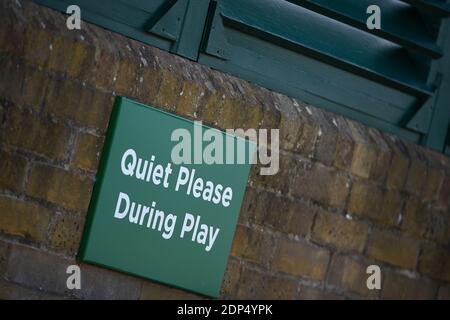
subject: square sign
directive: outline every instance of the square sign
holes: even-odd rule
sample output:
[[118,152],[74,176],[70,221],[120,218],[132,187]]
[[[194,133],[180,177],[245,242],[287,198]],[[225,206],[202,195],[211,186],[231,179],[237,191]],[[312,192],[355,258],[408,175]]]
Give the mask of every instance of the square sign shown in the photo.
[[[118,97],[114,106],[90,206],[78,258],[85,262],[95,264],[217,298],[220,290],[237,222],[250,168],[249,160],[255,149],[254,143],[127,99]],[[249,151],[245,161],[237,162],[239,145]],[[186,160],[192,158],[191,164]]]

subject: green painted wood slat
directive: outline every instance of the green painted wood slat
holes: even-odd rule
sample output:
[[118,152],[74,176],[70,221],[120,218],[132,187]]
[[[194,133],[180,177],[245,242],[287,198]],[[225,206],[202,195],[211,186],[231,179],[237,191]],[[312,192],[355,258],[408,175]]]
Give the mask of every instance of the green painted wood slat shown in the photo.
[[[416,9],[410,6],[400,2],[395,2],[388,0],[341,0],[337,1],[321,0],[288,0],[288,1],[352,26],[364,31],[369,32],[407,48],[417,51],[430,57],[435,59],[442,56],[442,50],[438,47],[433,38],[427,31],[423,21]],[[368,15],[365,10],[371,5],[375,5],[379,6],[382,13],[382,29],[369,30],[366,25]]]

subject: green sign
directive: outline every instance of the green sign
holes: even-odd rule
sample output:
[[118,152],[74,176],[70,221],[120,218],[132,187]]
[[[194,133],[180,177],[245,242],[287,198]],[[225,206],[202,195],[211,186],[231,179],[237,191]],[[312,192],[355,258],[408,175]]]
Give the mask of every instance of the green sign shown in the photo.
[[[218,156],[233,160],[239,158],[238,147],[244,145],[249,150],[256,148],[251,142],[124,98],[117,98],[111,118],[78,258],[82,261],[95,264],[210,296],[218,297],[250,169],[249,161],[232,163],[221,161]],[[219,141],[228,148],[221,150],[217,148]],[[192,165],[178,159],[190,159],[192,155]],[[205,152],[211,156],[205,158]]]

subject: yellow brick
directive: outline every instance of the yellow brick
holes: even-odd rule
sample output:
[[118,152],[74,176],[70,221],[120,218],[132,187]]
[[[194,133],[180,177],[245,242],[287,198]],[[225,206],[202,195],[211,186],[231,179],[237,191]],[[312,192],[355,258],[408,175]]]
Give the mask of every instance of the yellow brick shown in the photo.
[[391,162],[388,172],[387,181],[387,186],[390,188],[402,189],[405,183],[408,171],[409,161],[405,156],[399,153],[394,153]]
[[239,257],[256,263],[262,264],[270,254],[273,243],[271,237],[265,234],[261,231],[252,229],[244,226],[238,225],[235,234],[232,248],[231,255],[235,257]]
[[176,108],[176,112],[181,115],[186,117],[195,118],[198,110],[200,98],[201,98],[201,94],[203,90],[200,86],[194,83],[186,81],[183,84],[181,93],[179,94],[180,96],[177,102]]
[[236,297],[238,299],[262,299],[260,300],[270,299],[279,300],[294,299],[297,291],[297,281],[293,280],[294,279],[279,276],[275,276],[270,274],[266,274],[256,270],[248,269],[244,269],[241,274],[240,279],[240,283]]
[[91,89],[74,82],[68,81],[61,82],[53,78],[49,93],[46,99],[47,112],[54,115],[59,118],[73,121],[80,126],[98,129],[102,131],[106,130],[113,105],[113,97],[112,95]]
[[0,189],[7,189],[17,193],[21,191],[27,161],[21,157],[2,152],[0,155]]
[[68,172],[62,169],[43,165],[37,165],[32,168],[27,187],[27,194],[30,196],[42,199],[68,209],[84,212],[87,210],[91,194],[92,185],[93,183],[89,179],[74,173]]
[[42,242],[45,240],[49,223],[51,212],[47,209],[38,205],[6,197],[0,197],[0,230],[4,233],[25,238],[31,240],[38,242]]
[[368,274],[365,272],[369,264],[354,259],[347,256],[339,255],[335,255],[331,264],[330,270],[328,278],[328,282],[334,286],[343,288],[347,291],[359,294],[364,297],[368,297],[373,298],[377,296],[379,292],[378,290],[369,290],[367,287],[367,282]]
[[152,282],[146,281],[143,284],[140,297],[141,300],[198,300],[203,298],[189,292]]
[[394,272],[385,272],[384,276],[382,292],[381,298],[384,299],[396,300],[400,299],[411,300],[430,300],[434,299],[437,289],[436,285],[429,281],[424,280],[419,278],[410,278],[406,277]]
[[294,276],[302,276],[310,278],[314,280],[323,280],[325,276],[330,256],[329,251],[307,243],[284,239],[280,239],[280,242],[276,250],[272,263],[272,268],[277,271],[284,272]]
[[156,99],[156,107],[161,107],[165,109],[170,111],[174,111],[176,107],[177,102],[179,95],[182,90],[182,84],[180,80],[175,73],[166,69],[162,69],[162,81],[157,94]]
[[374,230],[370,236],[367,247],[367,255],[373,258],[399,267],[411,269],[415,269],[419,250],[419,243],[415,240],[406,238],[384,231],[380,231]]
[[75,256],[78,249],[82,234],[82,223],[79,218],[73,216],[65,215],[58,215],[56,221],[50,240],[50,244],[52,248],[65,252],[68,256]]
[[38,116],[27,111],[21,111],[16,108],[11,108],[8,113],[7,118],[7,126],[5,136],[5,142],[12,145],[31,151],[43,156],[57,160],[62,160],[65,154],[66,148],[70,135],[70,129],[58,123],[55,123],[47,119],[43,119]]
[[352,163],[351,168],[351,172],[356,175],[363,178],[369,178],[372,168],[375,166],[377,158],[377,154],[376,150],[373,146],[365,144],[357,144],[354,150]]
[[75,152],[73,158],[73,165],[82,169],[90,171],[96,171],[100,157],[101,150],[103,145],[103,138],[95,136],[90,134],[84,133],[80,133],[78,136],[75,148]]
[[428,244],[423,248],[419,264],[419,269],[420,273],[428,276],[434,279],[441,280],[446,282],[450,282],[450,254],[447,249],[433,245]]
[[352,188],[348,208],[350,212],[358,216],[368,218],[382,225],[395,225],[397,222],[399,214],[401,213],[402,199],[401,195],[395,191],[384,190],[376,185],[359,181],[354,181]]
[[361,222],[349,220],[337,214],[325,212],[320,212],[316,218],[316,219],[312,233],[312,237],[314,240],[324,244],[334,246],[341,250],[353,250],[361,252],[364,247],[368,232],[368,226]]

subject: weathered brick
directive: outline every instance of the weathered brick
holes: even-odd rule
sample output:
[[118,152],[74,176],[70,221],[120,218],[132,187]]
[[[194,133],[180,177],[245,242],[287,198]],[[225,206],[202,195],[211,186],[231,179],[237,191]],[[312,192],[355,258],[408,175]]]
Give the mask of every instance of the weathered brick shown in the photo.
[[[144,103],[150,105],[157,106],[156,100],[158,93],[162,80],[162,74],[159,69],[153,67],[153,63],[148,66],[141,69],[141,77],[138,82],[136,90],[138,99]],[[146,62],[149,58],[147,56],[144,58]],[[185,106],[189,108],[193,106]],[[184,109],[181,106],[180,109]]]
[[61,81],[56,78],[51,78],[51,81],[49,85],[49,90],[46,96],[45,103],[47,112],[53,113],[59,117],[64,118],[68,118],[72,115],[78,113],[81,100],[82,100],[83,86],[80,84],[70,81]]
[[22,91],[23,92],[22,99],[24,105],[29,106],[36,110],[40,110],[42,105],[44,101],[45,95],[50,81],[48,75],[41,71],[31,68],[27,68],[25,72],[25,76]]
[[222,284],[221,291],[221,296],[232,297],[236,295],[239,284],[240,277],[242,270],[242,268],[238,260],[231,257],[229,258],[227,267]]
[[43,242],[45,240],[51,213],[49,210],[38,205],[7,197],[0,197],[0,228],[1,232],[39,242]]
[[202,299],[202,297],[189,292],[178,289],[160,284],[153,282],[145,281],[142,286],[140,297],[141,300],[198,300]]
[[[0,124],[1,123],[5,123],[5,115],[6,111],[4,106],[0,103],[0,122],[1,120]],[[1,124],[0,125],[1,127]]]
[[271,96],[272,96],[268,90],[264,89],[264,91],[268,98],[267,99],[263,98],[260,100],[264,102],[263,109],[262,120],[259,126],[259,128],[264,129],[279,129],[281,117],[281,113],[274,107]]
[[216,125],[217,121],[220,117],[222,106],[224,102],[223,96],[219,92],[210,93],[207,91],[203,102],[200,109],[200,117],[205,123],[209,124]]
[[[5,278],[18,284],[52,293],[69,294],[66,284],[67,276],[66,271],[68,266],[76,263],[72,260],[69,260],[40,250],[18,245],[13,245],[11,250],[7,268]],[[82,274],[82,289],[85,281]]]
[[389,168],[393,155],[393,151],[391,145],[385,140],[387,139],[382,132],[376,129],[368,127],[368,133],[371,138],[376,145],[377,159],[375,163],[372,168],[369,178],[370,179],[382,184],[386,183],[386,180],[389,172]]
[[83,228],[82,229],[83,223],[79,217],[68,215],[61,214],[56,217],[56,221],[51,234],[50,239],[50,246],[55,250],[64,252],[68,256],[72,256],[74,257],[78,250],[82,234]]
[[4,10],[5,15],[2,15],[2,24],[0,27],[1,36],[0,34],[1,43],[0,48],[1,52],[12,55],[16,57],[23,57],[26,43],[25,38],[27,34],[27,24],[20,24],[16,23],[11,15],[9,15],[7,10]]
[[[93,76],[92,83],[97,87],[106,89],[111,90],[114,84],[114,78],[116,77],[119,67],[119,58],[118,54],[107,47],[102,46],[95,49],[95,71]],[[104,39],[107,41],[111,39]]]
[[87,178],[74,173],[68,172],[62,169],[44,165],[35,165],[32,169],[26,191],[29,196],[40,198],[68,209],[77,210],[84,212],[87,208],[89,203],[93,182]]
[[342,134],[338,134],[337,139],[336,147],[333,162],[333,164],[336,168],[344,170],[349,170],[351,166],[353,156],[354,144],[352,140],[348,137]]
[[[273,219],[280,218],[281,215],[286,214],[287,220],[285,224],[279,226],[278,230],[285,233],[292,234],[298,236],[305,237],[309,232],[311,228],[316,210],[313,208],[299,201],[291,201],[285,200],[287,203],[287,209],[285,213],[280,211],[278,215],[273,217]],[[284,219],[280,219],[281,221]]]
[[96,50],[93,46],[88,44],[84,41],[78,37],[79,41],[73,41],[71,47],[66,49],[66,54],[70,49],[70,60],[66,63],[65,68],[65,72],[69,77],[78,79],[82,81],[88,81],[92,75],[92,71],[94,68]]
[[5,139],[5,143],[29,150],[36,153],[53,159],[60,160],[64,158],[66,148],[70,135],[70,130],[66,127],[60,124],[47,119],[43,119],[38,116],[27,111],[22,111],[15,108],[10,108],[7,115],[7,126],[4,133]]
[[[251,222],[256,220],[256,216],[259,214],[260,210],[258,210],[259,204],[265,202],[262,198],[257,190],[251,187],[247,186],[245,191],[244,196],[241,207],[238,223],[245,225]],[[262,199],[260,201],[256,201],[256,199]]]
[[236,231],[233,242],[231,253],[232,256],[239,257],[257,263],[263,264],[272,251],[273,245],[273,240],[271,236],[267,234],[260,230],[250,228],[242,225],[238,225]]
[[305,155],[309,157],[313,156],[316,143],[319,133],[319,128],[305,121],[302,126],[300,136],[297,143],[296,148],[298,152]]
[[426,226],[426,232],[425,237],[437,243],[445,246],[450,244],[450,215],[448,211],[433,210],[429,209],[426,213],[428,217],[428,222]]
[[281,116],[279,132],[280,136],[280,148],[286,150],[297,151],[297,141],[299,138],[302,128],[302,123],[297,111],[293,105],[291,99],[284,99],[282,95],[277,95],[280,101],[279,107],[281,110]]
[[296,276],[300,276],[310,278],[316,280],[323,280],[325,276],[330,256],[329,251],[313,245],[311,244],[285,239],[280,239],[272,261],[272,268],[275,270],[287,273]]
[[[117,73],[115,82],[114,87],[115,92],[119,95],[132,96],[133,91],[135,86],[137,82],[137,76],[139,68],[139,62],[130,55],[125,56],[121,58],[121,59]],[[176,95],[178,93],[174,92],[172,93]]]
[[408,172],[409,162],[408,158],[403,154],[396,152],[394,152],[392,156],[391,162],[388,170],[388,174],[386,184],[388,188],[394,188],[399,190],[403,188],[407,177]]
[[25,54],[24,59],[27,64],[32,65],[43,68],[47,67],[51,52],[52,48],[51,44],[53,35],[49,31],[45,29],[39,28],[27,28],[25,47]]
[[313,218],[316,210],[305,204],[299,201],[290,199],[271,192],[263,191],[257,191],[252,188],[248,188],[243,202],[240,221],[244,224],[251,221],[270,228],[284,233],[305,236],[309,231],[312,224]]
[[367,280],[368,276],[366,270],[369,264],[358,261],[347,256],[339,255],[335,255],[331,264],[327,282],[332,285],[360,295],[366,297],[374,298],[378,296],[378,290],[369,290],[367,287]]
[[441,189],[441,187],[444,181],[445,175],[444,171],[439,169],[433,168],[429,168],[423,191],[423,197],[425,200],[432,201],[437,199],[440,193]]
[[58,295],[47,293],[38,289],[32,289],[13,283],[0,279],[0,299],[5,300],[58,300],[67,299],[65,296]]
[[314,225],[312,232],[312,239],[322,244],[329,245],[337,248],[340,250],[351,250],[362,252],[367,238],[368,230],[368,226],[361,222],[349,220],[340,215],[323,211],[318,213]]
[[27,161],[23,158],[19,156],[10,154],[5,152],[0,152],[0,188],[10,190],[14,192],[18,193],[22,190],[22,185],[26,170]]
[[377,151],[373,145],[366,144],[362,143],[358,143],[355,147],[353,154],[352,164],[351,167],[351,171],[353,174],[363,178],[369,178],[371,172],[376,165],[377,157]]
[[419,272],[434,279],[450,282],[450,253],[445,249],[438,247],[434,245],[427,245],[423,247],[421,255],[419,262]]
[[421,161],[416,159],[412,159],[410,165],[406,182],[405,186],[405,190],[413,194],[421,196],[427,177],[427,167],[425,163]]
[[375,163],[372,168],[369,179],[381,183],[385,183],[386,180],[389,172],[389,165],[391,161],[392,155],[392,154],[389,150],[383,149],[379,149],[377,152],[377,159]]
[[77,83],[68,81],[58,81],[54,78],[48,94],[46,98],[46,111],[60,118],[73,121],[79,125],[99,129],[105,131],[108,123],[113,104],[113,96],[107,93],[100,92],[83,86]]
[[261,167],[265,167],[260,164],[260,163],[252,165],[250,175],[250,180],[253,185],[258,187],[276,190],[277,191],[281,191],[282,194],[287,194],[293,187],[294,180],[298,170],[299,166],[305,165],[305,163],[295,158],[295,157],[284,154],[279,154],[279,170],[277,174],[273,175],[261,175],[260,172]]
[[314,158],[323,164],[327,166],[331,166],[333,164],[334,156],[336,152],[337,145],[337,141],[336,136],[338,135],[338,131],[335,125],[333,125],[332,120],[329,119],[325,113],[320,113],[320,116],[318,120],[321,124],[320,133],[315,149]]
[[349,181],[348,177],[333,169],[317,164],[310,169],[299,169],[295,181],[293,188],[294,195],[313,200],[325,205],[333,207],[339,207],[344,205],[349,191]]
[[299,291],[299,293],[298,298],[302,300],[342,300],[346,299],[343,296],[333,292],[327,291],[323,289],[301,285]]
[[[104,269],[96,266],[83,264],[81,266],[81,290],[74,290],[73,295],[78,298],[94,300],[98,299],[113,300],[135,300],[139,298],[141,293],[142,282],[140,279],[121,273]],[[64,279],[64,284],[67,278],[67,274]]]
[[264,114],[263,108],[259,105],[258,104],[254,105],[250,105],[244,104],[245,108],[245,112],[243,116],[245,125],[244,125],[243,129],[256,128],[262,127],[261,126],[261,125],[263,117],[263,112]]
[[74,260],[68,259],[39,250],[17,245],[12,248],[8,264],[6,275],[6,279],[10,280],[16,283],[47,292],[68,295],[72,295],[78,298],[87,299],[135,299],[139,298],[141,286],[141,281],[136,278],[101,268],[84,264],[80,265],[81,273],[81,290],[69,290],[66,285],[67,278],[68,276],[66,272],[68,266],[76,264]]
[[23,101],[22,93],[22,89],[25,76],[25,68],[11,59],[0,58],[0,68],[2,71],[0,74],[0,91],[1,97],[12,102],[17,105],[21,105]]
[[420,238],[424,236],[425,234],[429,219],[429,213],[425,203],[414,197],[410,197],[405,203],[403,219],[401,226],[402,231],[410,235]]
[[368,239],[367,252],[368,256],[387,263],[404,268],[415,269],[419,248],[419,243],[415,240],[399,236],[389,232],[385,231],[374,230]]
[[179,114],[183,116],[192,118],[196,118],[203,89],[202,87],[195,83],[187,81],[185,81],[182,86],[182,90],[179,94],[179,98],[178,98],[175,111]]
[[50,72],[60,73],[64,74],[69,64],[71,63],[73,51],[73,41],[70,37],[66,36],[57,35],[53,35],[50,41],[49,48],[49,54],[47,68]]
[[65,35],[54,35],[52,39],[50,54],[47,68],[51,71],[57,73],[82,80],[88,80],[93,68],[95,60],[95,53],[96,51],[94,47],[86,43],[81,36],[77,37],[70,35],[71,36]]
[[9,243],[2,241],[0,241],[0,278],[2,278],[7,266],[8,256],[9,258],[10,247]]
[[80,133],[77,138],[75,148],[75,152],[73,156],[72,164],[77,167],[85,170],[92,171],[96,171],[99,162],[101,149],[103,145],[103,138],[95,136],[90,134],[84,133]]
[[285,212],[289,201],[275,193],[263,190],[256,190],[252,188],[249,188],[248,197],[246,193],[245,201],[242,207],[244,213],[243,220],[244,223],[249,222],[254,222],[260,225],[268,226],[270,228],[278,230],[284,227],[288,220],[288,216]]
[[244,269],[241,274],[239,289],[236,297],[239,299],[295,299],[297,288],[297,281],[282,277],[263,273],[257,270],[249,269]]
[[232,99],[227,97],[222,101],[220,109],[220,116],[219,113],[213,123],[218,126],[222,128],[241,128],[242,126],[243,119],[239,119],[244,109],[240,103]]
[[433,283],[419,278],[410,278],[391,271],[386,271],[383,276],[384,276],[381,297],[383,299],[391,299],[399,300],[397,299],[414,300],[421,300],[434,299],[437,290],[437,286]]
[[444,208],[446,209],[450,207],[450,174],[448,173],[447,173],[441,188],[441,191],[439,195],[438,201],[438,205],[440,208]]
[[450,285],[444,286],[446,285],[439,287],[438,295],[438,299],[441,300],[450,300]]
[[155,102],[158,107],[161,107],[167,110],[174,111],[176,108],[177,101],[179,97],[179,94],[182,90],[182,82],[176,74],[176,73],[166,69],[162,69],[162,74],[161,83]]
[[394,191],[384,190],[373,184],[360,181],[354,181],[352,188],[348,206],[348,210],[355,215],[368,218],[385,225],[395,225],[401,212],[402,202],[402,197],[398,192]]

